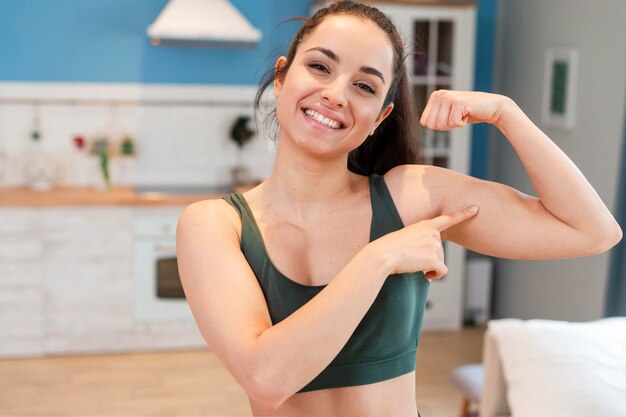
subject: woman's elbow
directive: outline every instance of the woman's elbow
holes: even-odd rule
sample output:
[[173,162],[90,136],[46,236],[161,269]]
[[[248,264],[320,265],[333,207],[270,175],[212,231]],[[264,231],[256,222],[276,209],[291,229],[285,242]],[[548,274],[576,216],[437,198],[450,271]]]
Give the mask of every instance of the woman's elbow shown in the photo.
[[614,223],[612,227],[611,228],[610,236],[611,236],[608,243],[609,243],[607,250],[613,247],[619,243],[623,237],[623,232],[620,226],[617,222],[618,221],[614,221]]
[[287,398],[283,385],[274,378],[269,377],[264,374],[260,373],[250,377],[249,383],[246,391],[253,401],[261,408],[268,411],[275,411],[284,403]]
[[591,254],[598,254],[603,253],[609,250],[620,242],[623,236],[623,233],[621,228],[617,221],[613,220],[610,224],[605,227],[590,244]]

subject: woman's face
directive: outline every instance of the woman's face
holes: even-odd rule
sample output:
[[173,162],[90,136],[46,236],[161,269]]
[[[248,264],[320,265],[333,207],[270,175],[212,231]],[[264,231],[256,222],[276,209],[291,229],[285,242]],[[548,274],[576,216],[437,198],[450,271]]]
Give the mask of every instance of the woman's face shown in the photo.
[[[392,81],[394,52],[387,34],[372,21],[347,15],[334,15],[326,18],[302,41],[295,55],[294,60],[283,80],[274,80],[274,94],[277,99],[276,110],[280,128],[280,141],[291,141],[311,154],[335,156],[345,155],[363,142],[392,110],[392,104],[382,109],[386,94]],[[282,56],[277,63],[277,67],[282,66],[287,60]]]

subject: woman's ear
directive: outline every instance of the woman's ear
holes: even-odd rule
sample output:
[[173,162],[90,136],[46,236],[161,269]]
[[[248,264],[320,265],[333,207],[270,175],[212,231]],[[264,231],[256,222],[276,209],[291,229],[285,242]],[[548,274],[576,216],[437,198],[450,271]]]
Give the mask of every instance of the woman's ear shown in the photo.
[[374,134],[375,129],[387,118],[392,111],[394,107],[394,106],[393,102],[387,105],[387,107],[382,111],[381,111],[370,133],[370,136]]
[[273,91],[274,96],[278,98],[284,79],[284,74],[279,74],[287,62],[287,58],[284,56],[280,56],[275,65]]

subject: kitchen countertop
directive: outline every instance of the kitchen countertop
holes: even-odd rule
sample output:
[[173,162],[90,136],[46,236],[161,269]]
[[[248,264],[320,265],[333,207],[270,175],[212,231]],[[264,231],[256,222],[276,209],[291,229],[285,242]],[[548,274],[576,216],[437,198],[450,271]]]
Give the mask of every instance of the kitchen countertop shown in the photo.
[[[146,188],[140,192],[132,187],[118,186],[103,190],[87,187],[59,187],[46,191],[35,191],[25,187],[0,187],[0,207],[28,206],[27,207],[70,206],[109,205],[127,205],[134,206],[157,205],[187,205],[200,200],[221,198],[229,192],[223,187],[199,189],[187,194],[184,188],[175,193],[168,190],[164,192],[150,191]],[[244,190],[236,190],[240,192]]]

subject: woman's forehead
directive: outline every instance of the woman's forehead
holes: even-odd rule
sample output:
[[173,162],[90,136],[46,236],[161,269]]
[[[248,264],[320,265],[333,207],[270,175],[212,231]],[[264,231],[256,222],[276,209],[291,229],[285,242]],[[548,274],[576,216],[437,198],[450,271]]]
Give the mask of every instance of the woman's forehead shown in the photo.
[[373,61],[388,67],[390,72],[393,65],[393,47],[388,35],[374,22],[368,19],[349,15],[341,14],[327,17],[304,38],[299,48],[299,52],[305,51],[312,47],[321,47],[332,50],[341,60],[341,55],[354,55],[365,61]]

